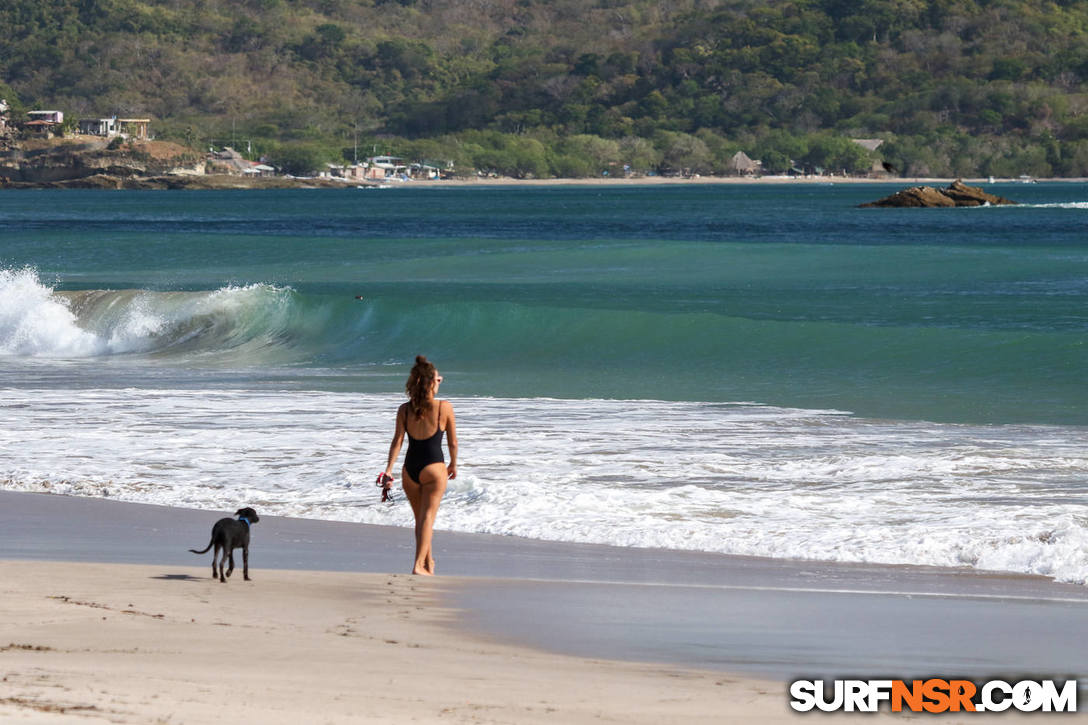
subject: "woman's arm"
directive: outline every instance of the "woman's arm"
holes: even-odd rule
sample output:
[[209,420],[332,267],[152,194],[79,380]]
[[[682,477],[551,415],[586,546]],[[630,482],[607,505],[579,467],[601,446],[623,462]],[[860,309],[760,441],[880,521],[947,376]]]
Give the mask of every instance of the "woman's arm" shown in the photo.
[[390,475],[398,457],[402,446],[405,433],[405,408],[407,404],[402,404],[398,409],[396,419],[395,432],[390,446],[388,459],[385,474]]
[[448,414],[446,428],[447,440],[447,444],[450,454],[450,461],[447,468],[449,479],[456,479],[457,457],[458,444],[457,441],[455,417],[452,404],[447,401],[448,409]]

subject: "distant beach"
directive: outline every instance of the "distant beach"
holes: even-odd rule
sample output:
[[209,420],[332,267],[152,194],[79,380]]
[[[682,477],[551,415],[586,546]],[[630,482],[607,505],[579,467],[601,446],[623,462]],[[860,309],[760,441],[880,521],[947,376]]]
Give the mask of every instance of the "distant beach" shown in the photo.
[[[415,180],[408,182],[386,181],[392,187],[420,185],[429,187],[446,185],[467,186],[501,186],[508,185],[523,186],[580,185],[594,186],[599,185],[659,185],[663,186],[691,184],[816,184],[939,185],[947,185],[957,179],[930,177],[886,177],[878,178],[862,176],[704,176],[682,177],[652,176],[635,176],[626,178],[614,177],[533,179],[517,179],[506,177],[463,177],[447,180]],[[1017,179],[993,179],[972,177],[960,179],[966,183],[979,184],[1001,183],[1005,184],[1025,183]],[[1051,179],[1036,179],[1026,183],[1043,183],[1056,182],[1082,183],[1088,180],[1081,178],[1055,178]]]
[[[418,179],[404,180],[392,178],[382,180],[368,179],[356,180],[337,177],[247,176],[217,174],[150,176],[117,176],[104,173],[58,181],[36,182],[6,181],[0,184],[0,190],[39,189],[158,190],[332,189],[351,188],[460,188],[596,186],[600,187],[714,185],[814,185],[853,184],[914,186],[918,185],[948,186],[955,178],[920,177],[916,178],[849,176],[651,176],[571,178],[521,178],[497,176],[471,176],[437,180]],[[975,185],[1037,183],[1085,183],[1085,178],[1057,178],[1024,180],[1012,179],[964,178],[964,182]]]

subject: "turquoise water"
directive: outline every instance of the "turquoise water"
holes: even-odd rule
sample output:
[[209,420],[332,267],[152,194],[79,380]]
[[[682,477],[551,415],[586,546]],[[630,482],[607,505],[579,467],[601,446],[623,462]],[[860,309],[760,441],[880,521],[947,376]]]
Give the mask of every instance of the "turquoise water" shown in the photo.
[[238,192],[2,192],[0,203],[0,487],[228,511],[250,504],[263,513],[411,527],[407,503],[381,504],[372,481],[384,465],[409,363],[421,352],[437,362],[458,415],[460,472],[444,497],[436,528],[547,539],[787,558],[948,566],[1032,573],[1088,584],[1088,206],[1088,184],[999,185],[994,191],[1026,203],[1014,208],[907,210],[855,208],[898,187],[865,185],[471,188]]
[[[142,290],[139,305],[157,323],[132,326],[133,294],[70,296],[80,327],[103,339],[122,336],[129,344],[69,350],[67,332],[32,319],[33,308],[0,325],[0,347],[19,353],[16,326],[39,326],[31,357],[95,357],[94,379],[176,376],[181,385],[190,372],[230,371],[230,380],[272,380],[315,389],[387,392],[415,354],[426,353],[452,375],[458,395],[740,402],[849,411],[863,416],[973,423],[1088,424],[1088,185],[1063,183],[987,187],[1026,203],[1022,207],[942,210],[856,209],[856,204],[882,196],[900,186],[715,186],[160,192],[37,191],[0,193],[0,265],[10,276],[30,267],[40,285],[61,292]],[[197,309],[209,292],[250,287],[251,298],[220,310]]]

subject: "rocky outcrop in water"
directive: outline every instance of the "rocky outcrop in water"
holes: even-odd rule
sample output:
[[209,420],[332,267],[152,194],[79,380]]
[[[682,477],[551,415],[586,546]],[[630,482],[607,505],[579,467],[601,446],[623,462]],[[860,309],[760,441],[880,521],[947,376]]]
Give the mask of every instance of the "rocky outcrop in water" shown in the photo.
[[860,207],[946,207],[1000,205],[1011,205],[1017,202],[987,193],[978,187],[971,187],[957,180],[944,189],[925,186],[911,187],[877,201],[861,204]]

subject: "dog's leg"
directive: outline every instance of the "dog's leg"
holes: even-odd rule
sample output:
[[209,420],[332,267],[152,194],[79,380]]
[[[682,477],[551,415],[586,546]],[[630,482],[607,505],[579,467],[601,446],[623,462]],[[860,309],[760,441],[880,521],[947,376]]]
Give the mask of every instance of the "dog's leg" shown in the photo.
[[[227,552],[228,550],[229,564],[229,568],[226,573],[226,577],[230,577],[234,570],[235,566],[233,555],[233,548],[228,547]],[[222,572],[222,565],[221,570]]]
[[249,581],[251,580],[248,571],[248,545],[242,547],[243,557],[243,566],[244,580]]
[[218,558],[220,553],[220,548],[218,544],[216,544],[213,549],[212,568],[212,578],[214,579],[218,578],[217,563]]
[[[221,557],[219,563],[219,580],[222,584],[226,582],[225,576],[229,576],[229,572],[225,574],[224,570],[225,570],[228,557],[230,551],[229,547],[225,546],[223,548]],[[231,569],[233,569],[233,565],[232,563]]]

